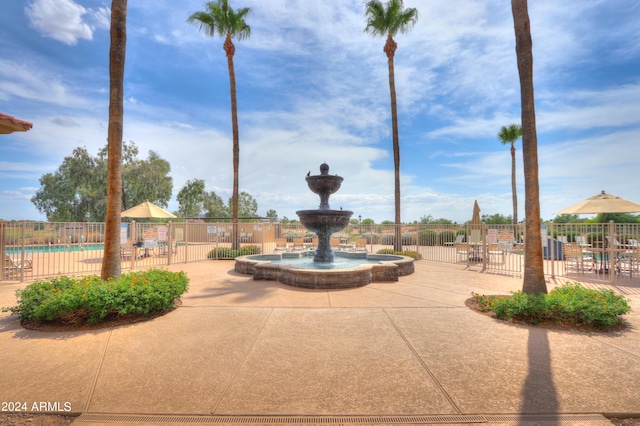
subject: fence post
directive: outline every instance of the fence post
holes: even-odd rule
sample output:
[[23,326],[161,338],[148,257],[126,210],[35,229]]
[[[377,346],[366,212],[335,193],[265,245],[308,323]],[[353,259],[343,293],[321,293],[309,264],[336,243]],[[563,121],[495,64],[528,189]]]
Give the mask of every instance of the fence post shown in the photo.
[[173,224],[170,220],[168,223],[167,250],[167,266],[171,265],[171,263],[173,252]]
[[549,249],[550,256],[551,262],[551,277],[555,279],[555,263],[556,259],[555,246],[556,240],[554,237],[553,222],[550,222],[548,226],[549,226],[549,234],[550,238],[551,246]]
[[[608,233],[610,237],[607,246],[608,250],[609,266],[609,278],[611,283],[614,284],[616,280],[617,260],[615,256],[615,243],[616,239],[615,230],[615,225],[613,220],[610,220],[608,224]],[[606,237],[603,236],[603,243],[604,245],[607,241]]]

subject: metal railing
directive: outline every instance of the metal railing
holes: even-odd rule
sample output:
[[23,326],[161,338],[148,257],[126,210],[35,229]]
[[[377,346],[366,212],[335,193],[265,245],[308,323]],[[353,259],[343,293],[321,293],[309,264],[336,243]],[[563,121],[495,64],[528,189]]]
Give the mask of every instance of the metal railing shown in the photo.
[[[300,225],[274,222],[226,223],[196,221],[157,223],[132,221],[121,225],[121,257],[122,271],[213,259],[228,259],[244,253],[272,253],[283,249],[277,243],[286,240],[285,250],[310,249],[314,242],[314,234]],[[417,224],[389,225],[351,224],[334,234],[335,250],[364,250],[373,253],[383,250],[393,251],[396,228],[400,227],[403,250],[417,253],[419,257],[430,261],[457,264],[474,271],[521,275],[524,268],[524,225],[483,225],[421,225]],[[61,223],[20,221],[16,222],[0,222],[0,251],[5,253],[5,265],[0,280],[28,280],[61,274],[95,274],[101,271],[104,246],[104,223],[83,222]],[[640,273],[635,254],[640,236],[640,224],[618,224],[611,223],[582,223],[550,224],[541,226],[545,275],[609,283],[637,278]],[[581,258],[566,254],[573,251],[579,246]],[[365,240],[364,248],[355,243]],[[304,245],[296,244],[301,238]]]

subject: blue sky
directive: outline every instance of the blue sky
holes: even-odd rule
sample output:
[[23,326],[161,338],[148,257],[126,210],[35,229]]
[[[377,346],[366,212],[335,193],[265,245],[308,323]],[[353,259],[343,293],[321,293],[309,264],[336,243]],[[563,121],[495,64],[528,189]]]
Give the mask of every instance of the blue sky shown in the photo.
[[[252,29],[251,39],[236,42],[235,58],[240,132],[240,189],[257,198],[260,215],[271,209],[292,220],[297,210],[315,208],[320,200],[307,189],[304,176],[324,162],[345,179],[341,188],[330,200],[332,207],[354,211],[354,217],[394,220],[393,168],[387,60],[382,50],[385,40],[364,34],[365,19],[361,0],[231,0],[232,7],[252,7],[248,22]],[[501,126],[520,121],[520,99],[510,2],[502,0],[405,0],[405,6],[419,8],[420,18],[411,33],[398,35],[395,65],[401,147],[402,221],[409,222],[427,215],[463,222],[471,218],[474,199],[478,201],[482,214],[512,214],[510,152],[495,138]],[[538,0],[529,2],[534,54],[534,79],[537,119],[541,212],[544,219],[554,218],[554,212],[603,191],[640,202],[638,175],[640,161],[640,1],[621,0]],[[76,147],[85,146],[94,155],[106,143],[108,112],[108,66],[110,2],[94,0],[3,0],[0,4],[0,111],[34,123],[32,131],[0,136],[0,219],[45,219],[30,201],[43,174],[53,172]],[[176,194],[188,179],[199,178],[225,200],[231,195],[232,163],[228,71],[221,38],[208,38],[184,22],[192,12],[203,9],[204,2],[159,0],[152,2],[129,1],[125,99],[124,139],[136,142],[144,159],[150,149],[171,163],[174,188],[169,210],[177,210]],[[524,218],[524,181],[520,141],[517,143],[517,170],[519,217]]]

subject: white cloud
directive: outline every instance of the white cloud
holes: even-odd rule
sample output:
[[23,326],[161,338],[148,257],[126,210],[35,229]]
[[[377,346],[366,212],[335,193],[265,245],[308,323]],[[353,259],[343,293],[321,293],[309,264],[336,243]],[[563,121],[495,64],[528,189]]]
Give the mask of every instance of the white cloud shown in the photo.
[[25,11],[32,27],[46,36],[70,45],[75,45],[79,39],[91,40],[93,36],[93,28],[83,20],[83,15],[87,14],[87,9],[71,0],[35,0],[25,7]]

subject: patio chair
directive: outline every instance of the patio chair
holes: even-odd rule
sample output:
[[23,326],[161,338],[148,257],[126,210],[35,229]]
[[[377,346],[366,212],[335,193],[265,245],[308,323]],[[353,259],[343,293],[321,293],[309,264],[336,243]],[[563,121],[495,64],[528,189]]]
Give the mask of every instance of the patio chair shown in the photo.
[[284,239],[283,237],[281,238],[277,238],[275,239],[276,245],[274,252],[280,251],[284,251],[288,252],[288,244],[285,237]]
[[630,253],[626,253],[621,256],[617,259],[619,271],[622,273],[628,272],[630,277],[633,277],[634,270],[637,274],[640,274],[640,249],[635,249]]
[[469,260],[470,253],[471,253],[469,244],[467,243],[461,243],[455,245],[456,253],[456,261],[459,261],[458,257],[462,257],[462,260],[466,262]]
[[27,272],[31,272],[33,269],[32,260],[26,259],[23,261],[11,259],[7,254],[5,254],[3,270],[4,277],[8,278],[19,275],[22,271]]
[[304,242],[304,238],[302,237],[294,237],[293,240],[293,246],[292,251],[304,251],[305,249]]
[[459,234],[458,236],[457,234],[455,241],[453,242],[445,242],[444,245],[454,245],[459,244],[464,242],[465,236],[464,234]]
[[582,273],[587,269],[590,271],[593,267],[594,258],[583,252],[582,246],[576,244],[564,244],[562,247],[565,266],[565,271],[573,270]]
[[354,250],[357,251],[368,251],[367,246],[367,239],[365,238],[357,238],[355,241],[355,245]]
[[500,259],[500,263],[504,264],[505,262],[505,252],[500,248],[499,244],[495,243],[491,243],[493,244],[488,244],[487,251],[490,263],[493,260],[497,257]]
[[332,237],[330,240],[330,246],[332,250],[338,250],[340,245],[340,238],[338,238]]

